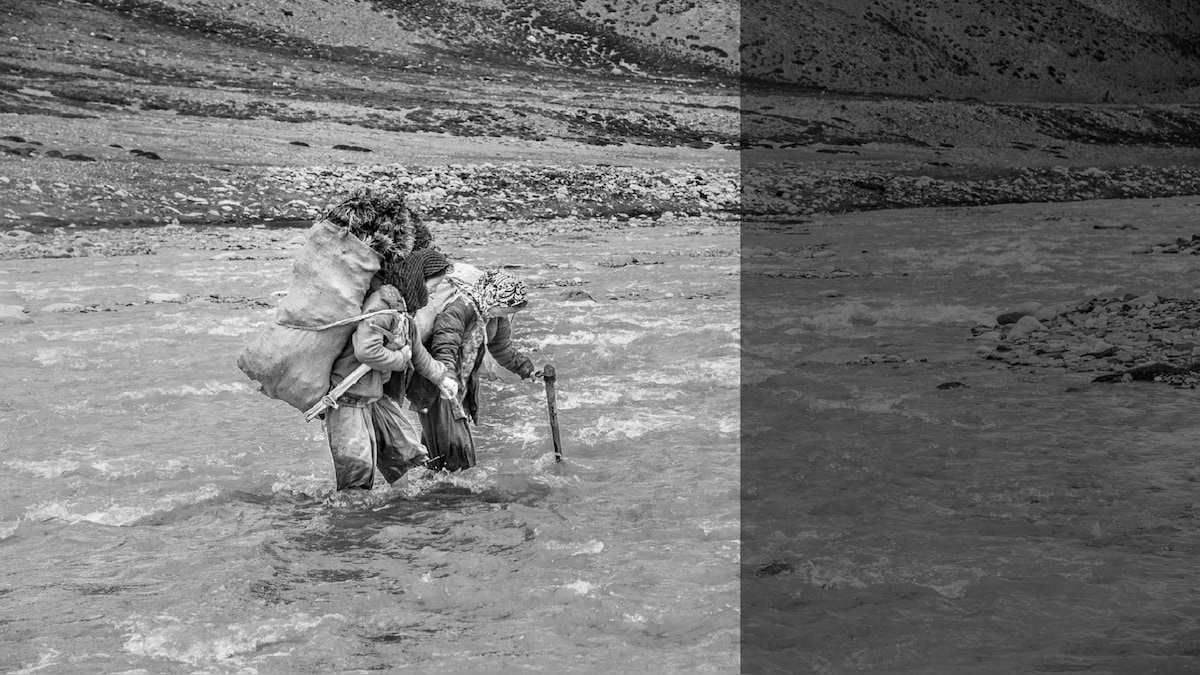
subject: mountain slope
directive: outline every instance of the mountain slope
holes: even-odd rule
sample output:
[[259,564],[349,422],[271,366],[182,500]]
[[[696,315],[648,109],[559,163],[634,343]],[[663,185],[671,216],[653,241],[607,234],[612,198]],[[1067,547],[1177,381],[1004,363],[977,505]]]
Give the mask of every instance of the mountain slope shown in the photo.
[[802,3],[760,0],[743,5],[743,66],[748,76],[776,82],[843,91],[992,99],[1059,101],[1098,101],[1107,96],[1122,101],[1193,101],[1200,89],[1200,14],[1189,0],[812,0]]
[[[93,0],[23,3],[0,1],[0,19],[18,43],[0,45],[0,56],[16,54],[30,39],[52,62],[62,55],[63,37],[91,25],[125,24],[123,32],[108,34],[109,42],[124,43],[131,51],[160,43],[162,37],[236,44],[298,57],[366,63],[385,68],[436,72],[442,76],[572,72],[605,78],[727,80],[742,73],[751,79],[844,92],[998,100],[1099,101],[1107,97],[1121,102],[1191,101],[1200,93],[1200,17],[1191,0],[805,0],[700,1],[696,0]],[[38,32],[38,26],[55,26],[55,32]]]
[[[83,0],[79,3],[108,12],[218,39],[227,32],[256,34],[270,41],[306,42],[314,52],[324,49],[359,50],[406,64],[439,58],[447,68],[457,59],[486,59],[502,71],[505,67],[577,68],[615,74],[699,72],[714,65],[707,52],[685,36],[705,32],[717,19],[726,20],[736,15],[732,5],[719,3],[693,7],[663,7],[675,13],[630,11],[608,4],[576,3],[553,0]],[[726,57],[736,46],[736,26],[723,25],[717,33],[724,36]],[[658,31],[638,31],[639,22],[659,25]]]
[[537,140],[557,138],[599,145],[620,143],[703,147],[736,140],[735,81],[710,76],[702,65],[591,24],[579,14],[547,3],[437,2],[430,0],[62,0],[42,3],[0,3],[0,23],[9,33],[0,43],[0,113],[27,113],[64,117],[161,111],[199,117],[297,122],[328,120],[367,129]]

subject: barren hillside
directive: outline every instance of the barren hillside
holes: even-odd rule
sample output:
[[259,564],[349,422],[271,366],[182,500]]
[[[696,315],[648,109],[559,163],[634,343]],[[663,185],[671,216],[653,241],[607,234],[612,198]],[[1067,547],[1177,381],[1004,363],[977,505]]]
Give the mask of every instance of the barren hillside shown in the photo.
[[317,0],[63,0],[43,3],[0,2],[0,23],[7,31],[0,45],[0,112],[69,117],[163,112],[204,118],[266,120],[293,123],[329,120],[365,129],[393,132],[428,132],[470,137],[499,137],[535,141],[554,138],[599,145],[691,146],[703,148],[734,142],[737,132],[734,79],[713,76],[697,63],[643,43],[549,3]]
[[[18,90],[40,79],[79,75],[59,96],[83,102],[172,107],[170,92],[129,91],[150,84],[269,93],[277,109],[281,98],[342,100],[349,80],[408,81],[415,92],[424,84],[449,89],[483,81],[504,85],[566,78],[579,91],[621,90],[624,104],[643,97],[638,87],[664,83],[733,85],[737,76],[832,92],[1015,101],[1082,102],[1190,102],[1200,93],[1200,15],[1187,0],[813,0],[801,3],[781,1],[611,0],[60,0],[34,3],[2,0],[0,12],[6,39],[0,43],[0,91],[8,90],[3,110],[20,111],[48,103],[30,99]],[[380,100],[377,107],[405,107],[405,100]],[[370,70],[351,74],[346,66]]]
[[991,100],[1100,101],[1106,98],[1122,102],[1192,101],[1200,90],[1200,14],[1189,0],[818,0],[801,3],[760,0],[745,4],[743,65],[748,76],[830,90],[944,97],[976,97]]

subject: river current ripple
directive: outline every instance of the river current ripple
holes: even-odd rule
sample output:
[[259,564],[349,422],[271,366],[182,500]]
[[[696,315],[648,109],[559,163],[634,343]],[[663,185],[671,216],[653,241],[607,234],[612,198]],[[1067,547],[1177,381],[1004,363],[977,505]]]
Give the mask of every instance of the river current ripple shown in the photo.
[[[667,254],[660,264],[611,268],[595,265],[607,254],[659,248],[667,234],[674,248],[736,247],[736,236],[715,231],[700,237],[659,230],[605,240],[551,242],[530,252],[505,247],[450,252],[473,262],[504,261],[536,286],[533,306],[517,319],[516,334],[536,362],[556,364],[565,462],[554,462],[543,390],[510,377],[484,383],[478,468],[456,475],[415,472],[409,484],[350,497],[332,492],[332,470],[322,429],[289,407],[256,393],[234,364],[240,349],[273,317],[273,309],[235,299],[265,299],[288,284],[287,256],[214,260],[210,251],[164,250],[152,256],[6,262],[0,281],[34,308],[57,301],[93,305],[106,311],[36,314],[34,324],[0,326],[5,389],[0,395],[0,670],[7,672],[302,673],[371,671],[736,672],[739,634],[738,259]],[[182,294],[184,302],[146,303],[156,291]],[[568,300],[572,283],[596,299]]]

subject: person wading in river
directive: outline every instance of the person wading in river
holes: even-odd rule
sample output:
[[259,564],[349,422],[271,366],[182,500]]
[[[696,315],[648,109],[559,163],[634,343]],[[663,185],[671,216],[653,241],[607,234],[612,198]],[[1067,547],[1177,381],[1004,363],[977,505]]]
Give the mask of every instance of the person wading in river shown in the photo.
[[363,363],[372,368],[337,400],[338,406],[325,411],[325,421],[338,490],[372,488],[376,467],[390,484],[402,478],[410,467],[424,465],[429,456],[415,425],[403,415],[397,400],[384,395],[384,386],[395,373],[407,374],[412,369],[439,386],[441,396],[457,401],[458,390],[456,374],[431,358],[418,340],[412,316],[427,300],[424,269],[437,266],[437,256],[425,254],[415,264],[396,257],[384,258],[384,268],[372,284],[373,290],[362,307],[363,314],[391,310],[362,320],[333,364],[330,387],[336,386]]
[[475,284],[449,303],[436,318],[429,344],[429,353],[456,377],[458,388],[457,397],[444,400],[416,392],[420,399],[412,401],[419,414],[424,442],[431,455],[428,467],[453,471],[473,467],[476,463],[475,448],[467,421],[478,423],[478,389],[479,371],[485,352],[490,353],[501,366],[531,382],[537,382],[541,376],[530,359],[511,342],[511,322],[506,320],[526,305],[527,289],[521,281],[497,269],[485,270]]
[[[483,274],[483,270],[462,261],[455,261],[436,279],[437,283],[431,286],[428,304],[418,311],[415,318],[421,341],[428,346],[437,316],[448,304],[474,285]],[[490,353],[485,352],[483,362],[480,367],[479,372],[482,377],[491,380],[498,379],[497,363]],[[509,324],[510,317],[499,317],[498,324]],[[512,327],[498,326],[499,330],[511,329]],[[418,378],[416,386],[421,386]]]
[[[413,362],[427,358],[426,344],[428,339],[428,331],[423,335],[420,329],[421,320],[434,296],[444,281],[451,264],[444,254],[432,247],[414,251],[398,263],[394,274],[412,319],[408,323],[410,327],[410,344],[414,351]],[[405,393],[413,381],[420,380],[433,390],[434,385],[425,378],[422,372],[411,366],[403,371],[395,372],[384,384],[384,393],[400,406],[404,403]]]

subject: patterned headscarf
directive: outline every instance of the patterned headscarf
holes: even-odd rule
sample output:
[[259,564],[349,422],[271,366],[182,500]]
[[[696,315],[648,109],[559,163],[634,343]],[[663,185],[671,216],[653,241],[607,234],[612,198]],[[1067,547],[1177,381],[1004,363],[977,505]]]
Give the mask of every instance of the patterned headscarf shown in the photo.
[[494,307],[508,307],[520,305],[526,302],[527,292],[525,284],[515,277],[496,268],[487,268],[472,287],[463,291],[463,295],[474,307],[478,314],[474,330],[464,337],[462,347],[462,357],[458,364],[459,400],[452,404],[452,410],[455,417],[461,419],[467,416],[461,404],[466,395],[469,380],[480,350],[485,348],[488,319],[487,312]]
[[509,307],[521,305],[526,302],[527,294],[527,288],[522,281],[498,268],[487,268],[473,286],[464,292],[474,304],[482,319],[486,322],[486,314],[492,307]]

